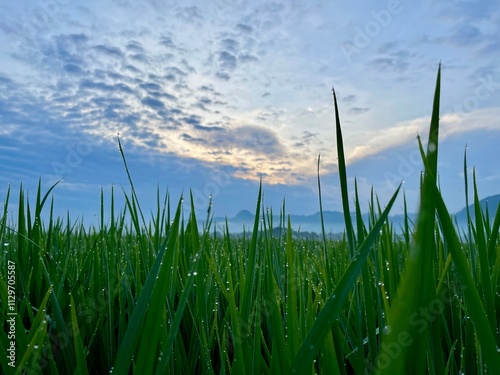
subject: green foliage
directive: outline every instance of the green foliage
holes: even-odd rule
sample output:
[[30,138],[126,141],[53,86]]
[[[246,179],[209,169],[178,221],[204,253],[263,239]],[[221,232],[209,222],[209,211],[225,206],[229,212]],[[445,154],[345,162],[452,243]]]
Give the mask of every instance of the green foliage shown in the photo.
[[[229,234],[227,222],[222,235],[215,232],[209,210],[203,230],[199,230],[192,194],[186,207],[182,196],[172,213],[168,191],[162,202],[158,189],[156,210],[147,219],[143,214],[120,142],[119,147],[130,183],[130,194],[124,189],[126,206],[122,212],[115,212],[113,189],[108,203],[101,192],[99,226],[90,228],[52,215],[53,203],[47,200],[55,184],[43,196],[40,181],[33,210],[21,184],[15,221],[8,219],[9,188],[0,218],[0,319],[4,328],[8,326],[8,262],[16,263],[16,367],[9,367],[5,353],[0,357],[3,374],[38,373],[203,374],[281,374],[286,373],[309,374],[406,374],[500,373],[499,335],[500,209],[492,217],[480,207],[475,174],[472,179],[474,215],[468,213],[469,225],[463,236],[453,223],[436,183],[438,168],[440,69],[438,73],[427,150],[419,143],[424,167],[419,214],[415,227],[409,217],[404,199],[405,218],[401,236],[396,234],[387,219],[400,187],[383,207],[374,194],[369,204],[369,221],[363,222],[356,181],[354,185],[355,220],[351,219],[341,127],[335,92],[334,102],[341,197],[347,229],[342,240],[329,240],[324,232],[320,241],[295,236],[283,203],[277,232],[270,212],[263,207],[262,183],[257,194],[255,222],[251,231],[238,238]],[[0,350],[6,353],[10,343],[6,328],[0,331]],[[41,212],[49,209],[49,222],[42,222]],[[318,159],[318,184],[322,217],[321,190]],[[109,221],[104,216],[106,203],[110,205]],[[468,206],[468,180],[465,172],[466,201]],[[191,212],[184,221],[184,211]]]

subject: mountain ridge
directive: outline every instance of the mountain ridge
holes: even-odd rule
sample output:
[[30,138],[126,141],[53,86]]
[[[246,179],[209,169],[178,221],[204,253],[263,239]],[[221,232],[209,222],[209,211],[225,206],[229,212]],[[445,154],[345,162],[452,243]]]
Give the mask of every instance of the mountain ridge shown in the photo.
[[[301,228],[301,230],[309,232],[321,232],[320,212],[319,211],[309,215],[293,214],[290,215],[291,222],[294,228]],[[329,233],[339,233],[344,231],[344,214],[340,211],[324,211],[323,216],[325,224],[325,231]],[[227,221],[234,227],[239,225],[241,229],[245,224],[249,226],[253,224],[255,218],[253,213],[245,209],[240,211],[233,218],[227,218]],[[500,203],[500,194],[496,194],[483,198],[479,202],[484,213],[488,206],[489,215],[493,218]],[[454,219],[459,226],[467,225],[467,207],[465,207],[453,214]],[[389,215],[389,221],[393,224],[396,231],[399,231],[399,227],[404,225],[404,214]],[[474,219],[474,202],[469,207],[470,217]],[[409,219],[414,222],[417,216],[417,213],[408,213]],[[369,221],[369,216],[367,213],[362,215],[365,225]],[[213,220],[220,223],[225,222],[226,218],[217,217]],[[273,215],[274,222],[279,222],[279,215]],[[351,217],[355,220],[355,213],[351,211]]]

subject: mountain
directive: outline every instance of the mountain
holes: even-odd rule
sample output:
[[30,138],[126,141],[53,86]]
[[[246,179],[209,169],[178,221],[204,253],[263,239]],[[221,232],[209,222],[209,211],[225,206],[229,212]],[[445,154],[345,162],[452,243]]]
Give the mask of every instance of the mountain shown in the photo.
[[246,222],[251,223],[254,221],[254,214],[247,210],[242,210],[233,218],[229,220],[232,221],[242,223]]
[[[290,215],[291,223],[293,229],[303,233],[309,232],[314,233],[321,233],[321,220],[320,213],[318,212],[311,215]],[[337,211],[324,211],[323,215],[325,230],[326,234],[336,234],[344,232],[344,213]],[[246,210],[242,210],[237,215],[232,218],[228,218],[229,232],[241,232],[243,229],[248,230],[253,227],[255,215]],[[394,227],[397,233],[404,224],[404,215],[395,215],[389,218]],[[275,227],[279,225],[280,215],[273,215],[273,224]],[[225,224],[225,218],[217,217],[213,219],[215,223],[221,224]],[[368,214],[363,214],[363,221],[367,224],[369,220]],[[351,218],[355,226],[356,218],[353,212]],[[410,213],[410,220],[415,220],[415,215]]]
[[[321,222],[320,213],[317,212],[311,215],[292,215],[290,216],[293,229],[305,233],[321,233]],[[234,217],[228,219],[230,233],[236,233],[241,232],[244,227],[247,231],[253,227],[254,219],[254,214],[247,210],[242,210]],[[344,216],[342,212],[336,211],[324,211],[323,215],[325,226],[325,232],[329,234],[336,234],[344,232]],[[493,219],[498,207],[500,203],[500,194],[480,199],[480,204],[483,212],[486,212],[486,207],[488,207],[490,217]],[[404,214],[389,215],[389,220],[392,224],[395,231],[399,233],[404,223]],[[467,226],[467,218],[466,209],[465,207],[453,215],[456,221],[458,226],[463,227]],[[273,215],[274,226],[279,226],[279,215]],[[417,214],[409,214],[409,218],[411,222],[416,223]],[[221,224],[226,222],[224,218],[214,218],[214,222]],[[474,205],[470,204],[469,209],[472,218],[474,219]],[[363,214],[363,221],[367,224],[369,220],[368,214]],[[356,225],[355,213],[351,213],[351,217],[354,225]]]
[[[500,203],[500,194],[484,198],[479,201],[482,211],[486,214],[486,208],[488,208],[490,218],[494,218],[494,214],[495,215]],[[454,216],[456,220],[460,223],[467,223],[467,211],[465,206],[463,209],[457,212]],[[470,204],[469,207],[469,212],[472,219],[476,218],[475,217],[474,204]]]

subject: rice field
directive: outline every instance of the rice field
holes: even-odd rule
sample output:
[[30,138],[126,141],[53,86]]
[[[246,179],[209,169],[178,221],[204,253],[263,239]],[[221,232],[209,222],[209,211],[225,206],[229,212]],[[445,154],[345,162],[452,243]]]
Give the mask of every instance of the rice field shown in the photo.
[[[400,236],[387,219],[401,186],[388,202],[380,202],[374,194],[370,202],[358,202],[357,186],[353,203],[348,196],[347,175],[337,100],[333,91],[340,184],[346,230],[341,240],[330,239],[323,233],[320,241],[294,236],[284,203],[278,223],[262,203],[262,184],[256,195],[254,227],[239,237],[215,231],[210,210],[205,218],[197,218],[191,194],[177,200],[158,194],[156,211],[149,215],[143,213],[120,145],[125,169],[130,181],[130,191],[125,193],[126,207],[114,208],[114,191],[108,203],[101,192],[100,224],[89,229],[67,217],[54,217],[51,195],[57,184],[44,193],[40,182],[34,203],[28,201],[22,186],[18,198],[7,193],[0,219],[0,290],[1,302],[0,361],[3,374],[291,374],[500,374],[500,294],[499,290],[500,252],[500,209],[492,217],[481,209],[475,178],[470,182],[464,172],[466,196],[474,196],[474,209],[465,232],[454,225],[435,179],[438,169],[440,74],[438,70],[428,142],[418,139],[423,165],[418,218],[414,224],[407,216]],[[16,221],[9,220],[9,201],[17,200],[18,211]],[[362,220],[361,207],[368,205],[370,221]],[[109,208],[110,220],[104,220],[105,207]],[[198,220],[204,219],[204,229],[199,231]],[[321,210],[321,181],[317,175]],[[50,218],[42,221],[42,211]],[[351,209],[357,214],[353,223]],[[464,154],[464,171],[468,163]]]

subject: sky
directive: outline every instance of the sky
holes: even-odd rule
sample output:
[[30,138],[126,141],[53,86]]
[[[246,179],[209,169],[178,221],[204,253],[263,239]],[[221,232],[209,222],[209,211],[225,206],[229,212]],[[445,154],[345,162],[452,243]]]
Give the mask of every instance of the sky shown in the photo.
[[[278,212],[285,198],[287,212],[306,215],[318,212],[317,160],[319,155],[324,210],[341,210],[332,90],[334,86],[338,98],[351,200],[356,178],[363,212],[367,210],[372,187],[384,206],[402,180],[410,211],[417,211],[421,165],[416,135],[426,139],[438,66],[442,64],[440,171],[440,187],[451,212],[464,207],[464,153],[467,147],[468,175],[475,169],[480,198],[500,193],[500,165],[498,161],[500,138],[500,2],[484,0],[412,1],[338,1],[166,0],[128,1],[29,0],[21,2],[0,2],[0,195],[4,201],[10,186],[9,214],[15,216],[19,187],[27,188],[30,201],[34,201],[40,177],[44,192],[60,180],[53,192],[55,214],[91,221],[99,216],[101,189],[107,206],[113,188],[117,206],[123,205],[123,193],[131,190],[118,146],[119,136],[138,197],[147,215],[155,206],[157,190],[162,197],[168,190],[173,202],[192,191],[198,213],[206,213],[211,195],[213,215],[233,217],[243,208],[254,212],[260,177],[263,184],[264,204]],[[399,214],[403,205],[400,198],[393,211]]]

